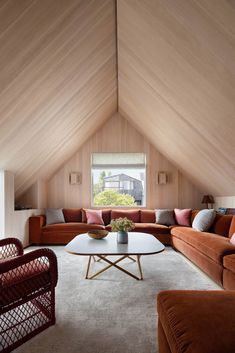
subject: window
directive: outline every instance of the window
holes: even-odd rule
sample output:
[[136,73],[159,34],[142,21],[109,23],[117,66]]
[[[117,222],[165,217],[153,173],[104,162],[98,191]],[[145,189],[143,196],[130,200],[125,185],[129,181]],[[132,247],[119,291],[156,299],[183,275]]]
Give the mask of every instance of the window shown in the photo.
[[127,206],[131,207],[140,206],[145,206],[145,201],[146,155],[142,153],[92,153],[92,164],[91,168],[92,178],[92,206]]

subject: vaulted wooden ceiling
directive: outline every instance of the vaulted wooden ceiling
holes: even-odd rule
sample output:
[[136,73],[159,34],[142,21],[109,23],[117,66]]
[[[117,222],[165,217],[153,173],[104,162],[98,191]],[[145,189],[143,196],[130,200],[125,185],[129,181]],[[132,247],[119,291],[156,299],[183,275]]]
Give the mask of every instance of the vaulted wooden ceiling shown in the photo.
[[[50,177],[117,109],[150,139],[156,148],[183,171],[201,190],[218,195],[234,195],[235,183],[234,133],[235,127],[235,0],[117,0],[117,17],[113,0],[0,0],[0,167],[15,172],[16,194],[19,195],[38,179]],[[116,19],[118,29],[116,38]]]

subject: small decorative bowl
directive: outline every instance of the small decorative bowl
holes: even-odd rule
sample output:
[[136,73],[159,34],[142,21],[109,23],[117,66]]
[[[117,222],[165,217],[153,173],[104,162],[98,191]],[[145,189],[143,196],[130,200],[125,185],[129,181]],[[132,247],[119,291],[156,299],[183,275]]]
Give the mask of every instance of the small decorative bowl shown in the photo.
[[92,231],[88,231],[88,235],[92,238],[95,239],[101,239],[107,236],[109,232],[106,230],[90,230]]

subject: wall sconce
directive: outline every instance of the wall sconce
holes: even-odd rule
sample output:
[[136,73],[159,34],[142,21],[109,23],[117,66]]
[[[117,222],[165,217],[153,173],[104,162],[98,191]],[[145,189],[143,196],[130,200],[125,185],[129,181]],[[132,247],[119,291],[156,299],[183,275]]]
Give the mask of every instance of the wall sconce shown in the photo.
[[71,172],[69,175],[69,181],[70,185],[78,185],[82,183],[82,174],[78,172]]
[[204,195],[201,203],[204,204],[206,204],[206,207],[209,208],[209,205],[210,203],[213,209],[214,199],[212,195]]
[[157,184],[158,184],[162,185],[167,184],[168,181],[167,174],[166,172],[158,172],[157,177]]

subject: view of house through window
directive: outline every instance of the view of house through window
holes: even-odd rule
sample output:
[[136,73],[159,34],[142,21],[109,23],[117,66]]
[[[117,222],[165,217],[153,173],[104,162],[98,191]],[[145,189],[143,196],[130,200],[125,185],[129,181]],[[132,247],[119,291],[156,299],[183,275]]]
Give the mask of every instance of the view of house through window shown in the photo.
[[145,188],[146,166],[146,156],[142,153],[93,153],[92,156],[92,206],[145,206]]

